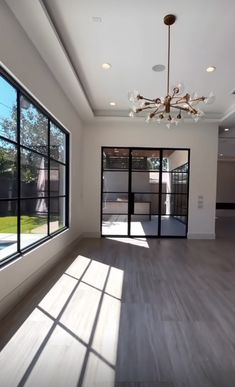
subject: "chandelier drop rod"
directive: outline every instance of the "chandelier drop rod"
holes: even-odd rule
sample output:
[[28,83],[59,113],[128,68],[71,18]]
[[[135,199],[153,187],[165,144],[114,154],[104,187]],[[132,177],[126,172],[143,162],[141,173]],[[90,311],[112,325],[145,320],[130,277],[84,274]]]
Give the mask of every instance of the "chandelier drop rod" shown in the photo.
[[168,61],[167,76],[167,96],[169,96],[170,90],[169,81],[170,83],[170,24],[168,27]]

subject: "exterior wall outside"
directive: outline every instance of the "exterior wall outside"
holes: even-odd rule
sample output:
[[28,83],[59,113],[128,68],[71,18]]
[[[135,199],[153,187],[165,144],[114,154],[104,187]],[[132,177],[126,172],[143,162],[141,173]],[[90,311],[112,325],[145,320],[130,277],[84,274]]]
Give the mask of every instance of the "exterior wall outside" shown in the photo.
[[25,33],[5,3],[1,0],[0,5],[0,23],[1,27],[0,42],[1,64],[12,75],[70,132],[70,161],[71,166],[70,171],[70,211],[73,215],[70,221],[70,228],[50,241],[33,250],[16,261],[9,264],[0,270],[0,316],[6,312],[29,288],[46,268],[52,265],[61,256],[61,252],[80,236],[82,232],[82,217],[81,176],[82,172],[81,170],[82,128],[80,120],[74,109],[55,80],[52,74]]
[[[218,129],[217,124],[211,124],[207,123],[199,124],[182,124],[176,128],[168,129],[164,126],[160,126],[152,124],[148,125],[140,118],[133,121],[114,122],[107,120],[102,120],[98,123],[91,124],[84,126],[83,169],[83,196],[86,200],[84,202],[84,231],[90,232],[94,235],[99,235],[100,229],[100,204],[101,182],[101,146],[155,147],[174,148],[190,148],[190,164],[189,211],[189,220],[188,237],[197,238],[215,238],[215,216],[216,194],[217,159],[218,139]],[[199,195],[203,197],[203,208],[198,208]]]

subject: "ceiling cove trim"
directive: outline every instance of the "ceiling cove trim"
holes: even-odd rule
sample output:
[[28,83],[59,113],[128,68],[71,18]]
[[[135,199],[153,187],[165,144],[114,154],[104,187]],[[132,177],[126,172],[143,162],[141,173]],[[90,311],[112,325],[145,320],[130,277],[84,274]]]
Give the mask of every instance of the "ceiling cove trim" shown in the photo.
[[[79,76],[79,74],[71,58],[65,43],[52,17],[44,0],[35,0],[30,3],[30,7],[37,10],[42,18],[46,18],[50,34],[53,34],[56,41],[60,48],[64,63],[66,60],[69,72],[74,78],[74,83],[77,82],[76,90],[66,92],[63,83],[58,81],[58,76],[53,74],[55,78],[65,93],[83,121],[90,121],[90,119],[99,118],[113,118],[114,120],[123,118],[131,120],[128,115],[129,111],[127,110],[111,110],[106,109],[102,110],[94,110],[88,96],[85,88]],[[48,63],[43,52],[42,47],[38,47],[36,40],[32,36],[32,27],[30,31],[30,24],[25,21],[28,17],[29,9],[28,11],[29,2],[24,0],[19,1],[17,0],[5,0],[5,2],[11,10],[40,54],[44,61],[53,73],[53,66]],[[222,123],[235,113],[235,104],[233,107],[224,113],[208,113],[203,121]],[[84,114],[79,111],[81,103],[84,109]],[[136,120],[143,119],[140,115]],[[191,119],[186,119],[186,122],[191,122]],[[79,102],[79,95],[81,100],[83,102]],[[31,12],[31,21],[33,16]]]
[[74,109],[80,119],[84,122],[93,118],[94,116],[93,110],[89,103],[79,80],[69,59],[65,49],[61,41],[44,5],[41,0],[27,1],[29,0],[4,0],[12,13],[41,57],[59,86]]
[[88,104],[93,114],[94,114],[94,112],[93,108],[85,88],[74,63],[69,52],[62,36],[53,17],[50,12],[48,7],[44,0],[39,0],[44,11],[50,23],[51,24],[59,42],[64,52],[76,78],[80,85]]
[[[127,110],[113,110],[109,109],[111,110],[94,110],[94,116],[97,117],[112,117],[119,118],[117,117],[123,118],[127,118],[130,120],[136,120],[142,119],[143,120],[145,118],[144,115],[135,116],[134,119],[131,119],[129,116],[129,111]],[[204,119],[203,117],[203,121],[208,122],[220,122],[223,120],[223,116],[222,114],[214,113],[208,113]],[[186,122],[192,122],[192,119],[186,117],[184,120]]]

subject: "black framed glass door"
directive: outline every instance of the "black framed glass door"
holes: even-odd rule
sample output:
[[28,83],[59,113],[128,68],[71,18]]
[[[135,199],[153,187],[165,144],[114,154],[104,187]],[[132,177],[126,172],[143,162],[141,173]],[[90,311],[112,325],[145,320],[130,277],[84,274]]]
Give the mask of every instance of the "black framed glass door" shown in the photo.
[[186,237],[187,233],[188,213],[189,162],[189,149],[135,148],[126,148],[102,147],[102,154],[101,214],[101,236],[146,237]]

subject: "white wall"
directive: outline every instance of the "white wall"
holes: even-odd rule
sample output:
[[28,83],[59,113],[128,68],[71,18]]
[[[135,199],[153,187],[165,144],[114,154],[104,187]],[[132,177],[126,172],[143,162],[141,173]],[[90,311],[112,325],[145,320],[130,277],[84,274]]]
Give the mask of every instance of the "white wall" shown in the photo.
[[[200,238],[213,238],[215,234],[216,177],[217,171],[218,129],[217,124],[211,124],[205,123],[201,124],[197,123],[181,125],[172,129],[168,129],[164,126],[160,127],[155,124],[147,125],[141,118],[136,120],[113,122],[106,120],[102,120],[98,123],[91,124],[84,126],[83,169],[83,195],[86,199],[84,203],[84,230],[95,235],[99,234],[100,224],[100,211],[101,155],[101,146],[127,146],[191,148],[191,154],[190,183],[189,202],[189,237]],[[203,208],[198,208],[198,196],[203,196]]]
[[73,215],[70,229],[16,261],[0,270],[0,315],[7,311],[10,307],[29,287],[44,269],[56,260],[64,249],[80,235],[82,231],[82,215],[81,211],[82,207],[81,196],[81,146],[82,138],[81,123],[75,111],[69,102],[46,65],[4,2],[0,0],[0,60],[14,75],[71,133],[71,185],[70,189],[71,193],[71,212]]

